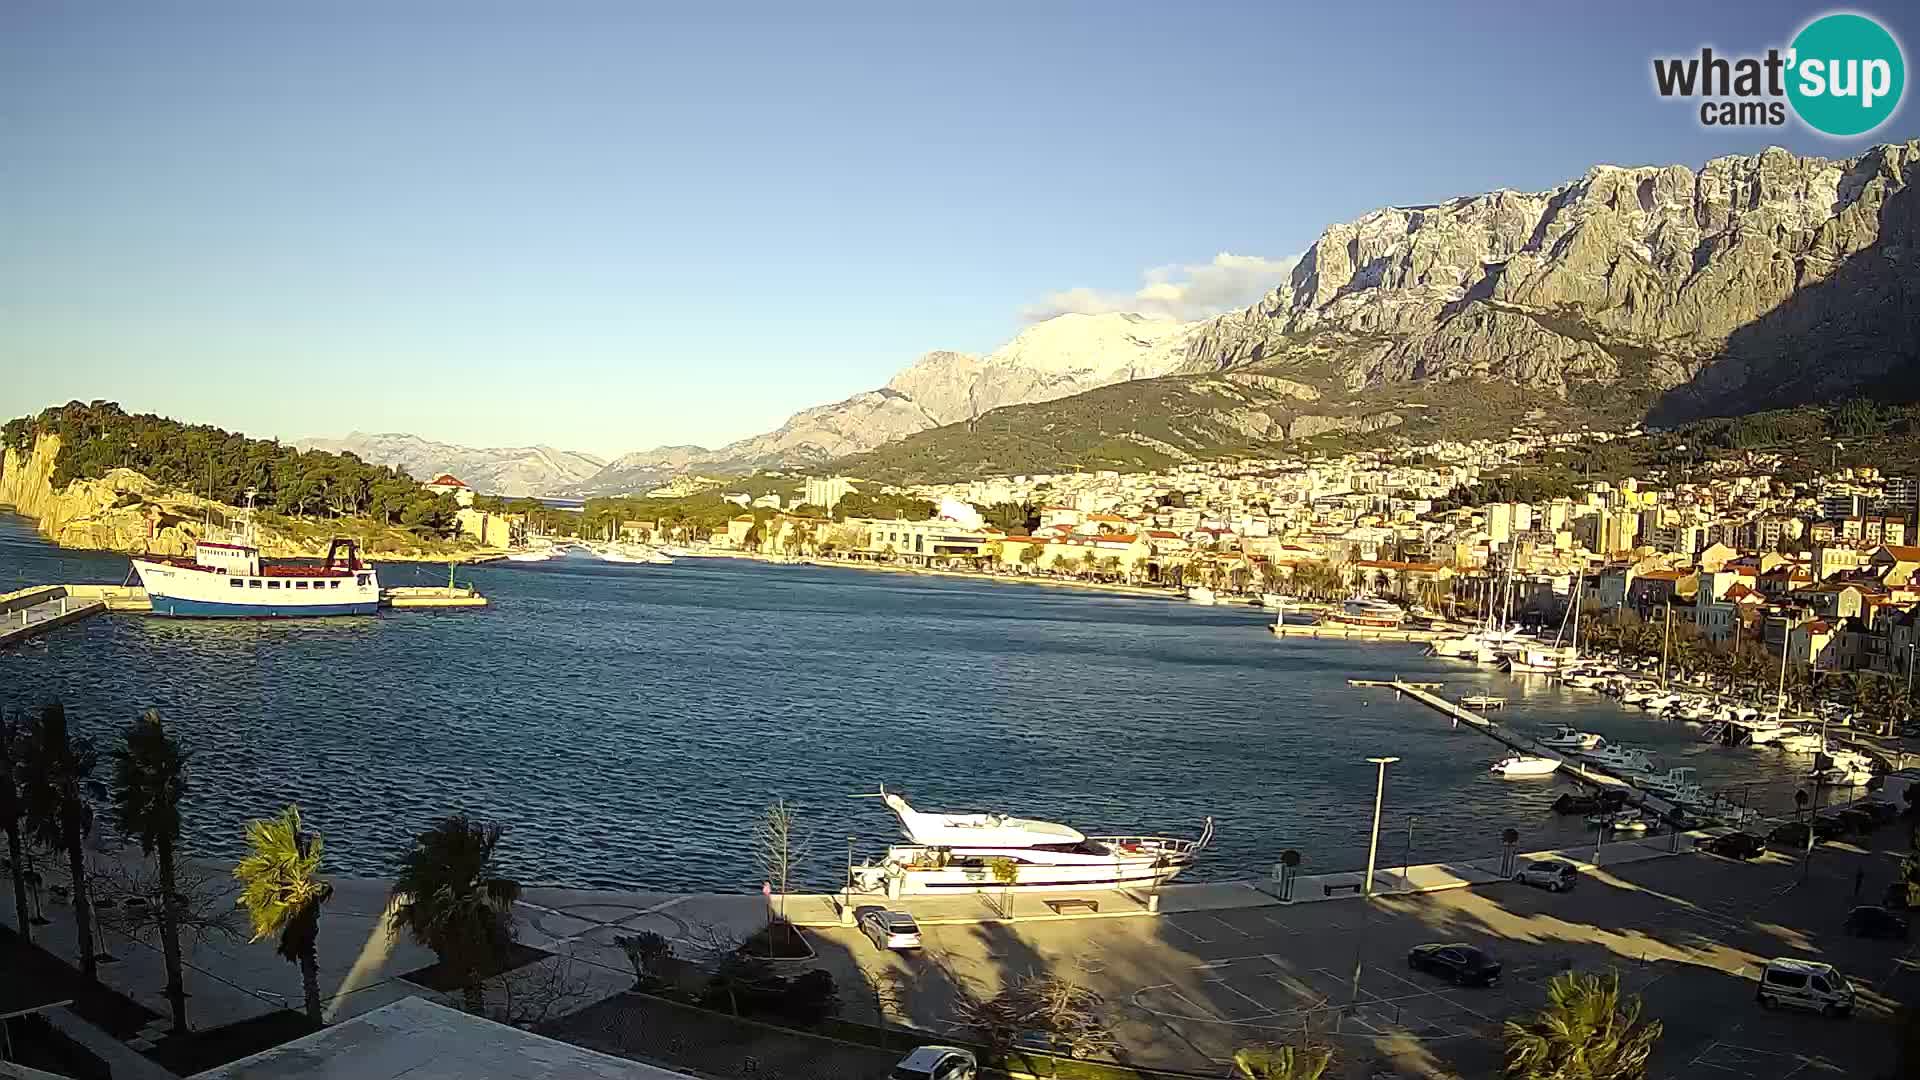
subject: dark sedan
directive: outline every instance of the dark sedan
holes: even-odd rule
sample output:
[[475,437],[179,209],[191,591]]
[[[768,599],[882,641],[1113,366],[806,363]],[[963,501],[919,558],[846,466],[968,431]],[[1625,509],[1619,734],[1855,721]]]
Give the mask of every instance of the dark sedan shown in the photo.
[[1742,860],[1755,858],[1766,851],[1766,841],[1760,836],[1745,832],[1733,832],[1703,840],[1697,845],[1699,849],[1715,855]]
[[1905,940],[1910,932],[1908,920],[1881,907],[1864,905],[1853,908],[1848,914],[1843,925],[1849,934],[1872,939]]
[[1438,975],[1462,986],[1491,986],[1498,981],[1503,967],[1499,961],[1476,947],[1462,943],[1434,944],[1418,945],[1410,951],[1407,959],[1409,968]]

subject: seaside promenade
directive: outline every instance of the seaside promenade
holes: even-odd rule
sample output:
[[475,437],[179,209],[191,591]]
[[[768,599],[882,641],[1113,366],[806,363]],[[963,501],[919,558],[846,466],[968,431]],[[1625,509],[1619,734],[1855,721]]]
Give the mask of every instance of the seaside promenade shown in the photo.
[[[1835,931],[1856,868],[1878,889],[1892,871],[1892,853],[1863,842],[1820,847],[1807,878],[1796,859],[1776,853],[1748,866],[1692,853],[1685,835],[1676,854],[1665,837],[1519,856],[1564,858],[1581,866],[1582,885],[1570,895],[1550,896],[1505,881],[1500,859],[1379,869],[1373,899],[1360,898],[1360,872],[1300,874],[1284,903],[1276,881],[1168,885],[1157,896],[1099,893],[1097,911],[1054,912],[1038,897],[948,896],[897,900],[921,922],[928,947],[913,956],[882,952],[842,921],[835,894],[784,897],[786,917],[807,928],[820,965],[835,974],[849,1018],[873,1017],[885,984],[898,984],[885,1019],[933,1038],[953,1032],[953,1001],[1030,971],[1050,971],[1084,983],[1108,1000],[1131,1061],[1167,1069],[1214,1069],[1239,1044],[1331,1029],[1350,1051],[1404,1064],[1429,1058],[1463,1064],[1491,1045],[1500,1015],[1537,1004],[1545,975],[1565,967],[1617,967],[1698,1044],[1689,1061],[1722,1042],[1728,1017],[1694,1015],[1658,986],[1745,1003],[1753,965],[1769,955],[1820,955],[1879,991],[1912,968],[1913,955],[1861,949]],[[778,896],[563,889],[527,887],[516,912],[521,943],[546,953],[490,988],[490,1002],[504,1009],[508,990],[558,992],[543,1019],[565,1032],[569,1013],[620,1011],[633,975],[615,937],[645,931],[660,933],[683,957],[697,958],[709,943],[744,937],[763,925]],[[328,1020],[345,1019],[414,995],[458,1006],[458,994],[440,993],[410,979],[435,960],[430,952],[385,929],[388,881],[338,877],[320,929],[320,984]],[[189,1006],[196,1029],[216,1027],[301,1006],[300,974],[266,943],[207,934],[187,944]],[[1507,959],[1514,977],[1502,992],[1450,991],[1395,972],[1404,948],[1425,939],[1483,943]],[[151,932],[127,937],[107,918],[101,979],[152,1012],[155,1022],[127,1042],[141,1050],[165,1030],[164,969]],[[35,927],[35,942],[71,964],[76,954],[70,907],[42,902],[47,925]],[[658,1047],[624,1047],[599,1027],[589,1045],[654,1061]],[[1829,1039],[1802,1046],[1782,1062],[1849,1052]],[[219,883],[224,865],[199,864],[208,882]],[[0,901],[0,919],[12,924],[9,896]],[[1739,1045],[1767,1042],[1765,1033],[1748,1033]],[[137,859],[123,848],[100,861]]]

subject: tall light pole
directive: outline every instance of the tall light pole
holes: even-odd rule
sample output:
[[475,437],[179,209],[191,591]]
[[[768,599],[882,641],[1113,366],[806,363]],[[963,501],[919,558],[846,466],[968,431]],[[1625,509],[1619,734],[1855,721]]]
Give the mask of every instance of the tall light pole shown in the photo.
[[1397,756],[1367,758],[1368,762],[1376,764],[1378,768],[1378,774],[1375,803],[1363,895],[1370,897],[1374,894],[1374,876],[1376,861],[1379,829],[1383,802],[1385,769],[1387,765],[1399,761]]

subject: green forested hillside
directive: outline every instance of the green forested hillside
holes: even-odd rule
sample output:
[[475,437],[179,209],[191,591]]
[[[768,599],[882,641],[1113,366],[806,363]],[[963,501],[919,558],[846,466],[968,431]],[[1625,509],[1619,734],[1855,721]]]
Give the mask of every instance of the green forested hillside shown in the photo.
[[429,532],[450,531],[457,507],[451,496],[434,494],[399,470],[369,464],[351,455],[299,450],[270,440],[255,439],[207,425],[194,425],[151,414],[129,414],[114,402],[73,403],[7,422],[4,428],[4,445],[23,456],[31,451],[37,435],[60,435],[61,447],[51,481],[57,490],[75,479],[96,478],[117,467],[131,468],[167,486],[237,506],[252,488],[262,509],[290,516],[358,516]]

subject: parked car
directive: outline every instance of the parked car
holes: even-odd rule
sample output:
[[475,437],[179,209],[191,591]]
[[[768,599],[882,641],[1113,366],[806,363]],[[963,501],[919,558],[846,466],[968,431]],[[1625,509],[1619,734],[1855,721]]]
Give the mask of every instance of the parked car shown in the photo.
[[1801,1008],[1842,1017],[1851,1012],[1854,1004],[1854,991],[1846,977],[1828,964],[1791,958],[1775,958],[1765,964],[1755,996],[1763,1008],[1782,1006]]
[[1881,823],[1870,811],[1856,807],[1849,807],[1838,812],[1832,817],[1850,832],[1863,835],[1872,832]]
[[1576,865],[1566,861],[1549,859],[1531,861],[1520,867],[1513,876],[1514,881],[1555,892],[1562,892],[1572,889],[1579,879]]
[[1880,906],[1862,905],[1852,908],[1842,925],[1850,935],[1873,939],[1906,940],[1909,934],[1909,923],[1907,919]]
[[1697,846],[1699,850],[1723,857],[1745,860],[1757,857],[1766,851],[1767,842],[1765,838],[1749,832],[1732,832],[1703,839]]
[[1414,947],[1408,954],[1407,961],[1410,969],[1432,973],[1449,979],[1458,985],[1493,986],[1500,977],[1502,966],[1499,961],[1479,948],[1463,943],[1430,943]]
[[1826,818],[1816,818],[1811,821],[1795,821],[1782,824],[1774,828],[1767,836],[1769,843],[1792,850],[1804,849],[1808,843],[1807,836],[1810,828],[1816,843],[1823,843],[1839,837],[1844,831],[1838,823]]
[[871,939],[878,948],[898,950],[917,949],[922,946],[918,925],[911,914],[878,907],[862,907],[856,914],[857,923],[862,932]]
[[1866,811],[1873,816],[1874,820],[1880,824],[1890,823],[1897,819],[1900,813],[1900,808],[1890,801],[1874,798],[1861,801],[1855,804],[1854,808]]
[[894,1080],[975,1080],[979,1067],[975,1055],[966,1049],[936,1045],[918,1047],[896,1064],[889,1076]]

